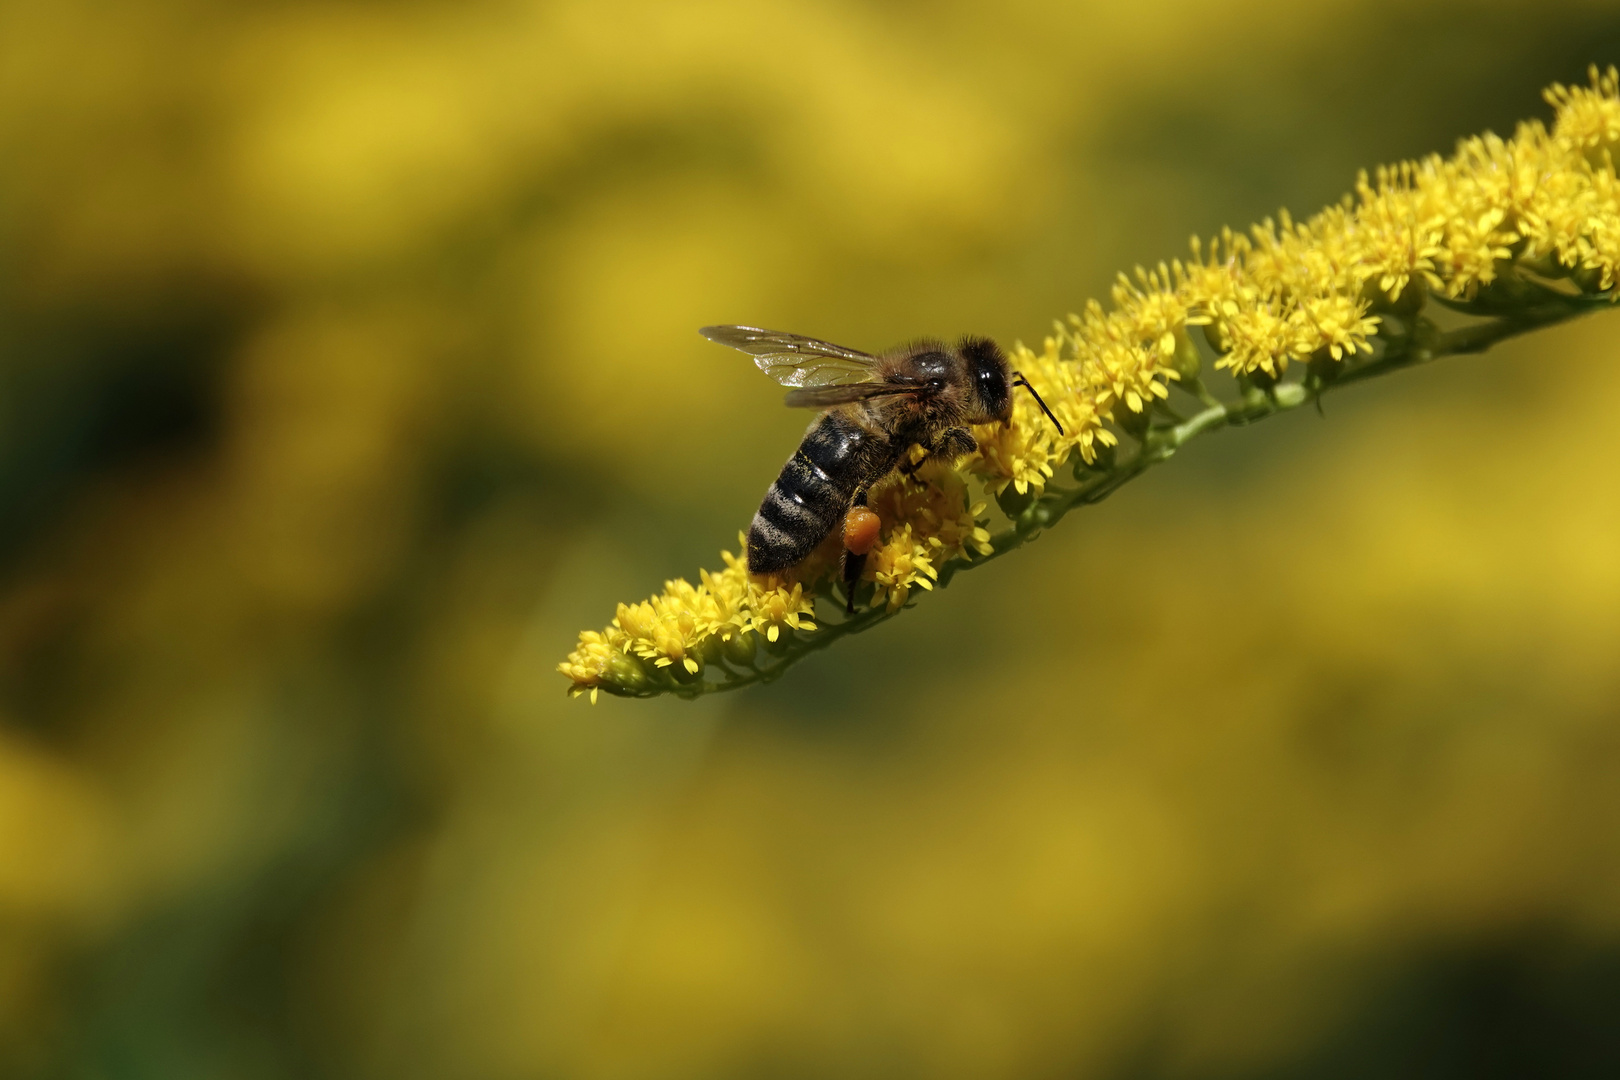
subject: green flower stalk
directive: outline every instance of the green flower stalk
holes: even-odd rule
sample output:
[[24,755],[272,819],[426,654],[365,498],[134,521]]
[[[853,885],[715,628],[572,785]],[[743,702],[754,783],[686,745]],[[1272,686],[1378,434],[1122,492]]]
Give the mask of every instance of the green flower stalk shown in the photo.
[[[1194,237],[1190,257],[1120,276],[1107,308],[1095,301],[1057,325],[1038,352],[1018,343],[1009,356],[1062,423],[1061,435],[1027,395],[1016,396],[1012,422],[975,429],[979,452],[957,463],[925,462],[913,478],[895,473],[873,490],[871,502],[885,524],[858,593],[866,608],[847,618],[837,597],[838,537],[785,575],[751,576],[740,558],[724,552],[724,570],[702,572],[698,586],[678,579],[646,602],[622,605],[607,629],[582,632],[577,649],[559,666],[571,693],[692,696],[770,680],[809,654],[914,607],[921,593],[1023,545],[1077,506],[1101,500],[1199,435],[1304,405],[1332,389],[1446,356],[1481,352],[1500,340],[1613,304],[1620,292],[1620,187],[1613,158],[1620,141],[1620,73],[1591,69],[1589,87],[1552,86],[1544,96],[1557,110],[1551,130],[1537,120],[1521,124],[1510,140],[1488,134],[1464,140],[1450,159],[1434,156],[1360,175],[1353,195],[1303,222],[1282,214],[1240,234],[1228,230],[1207,244]],[[1234,376],[1237,393],[1220,398],[1200,379],[1205,362]],[[993,498],[1007,522],[992,535],[986,507]],[[1437,321],[1436,307],[1464,315]]]

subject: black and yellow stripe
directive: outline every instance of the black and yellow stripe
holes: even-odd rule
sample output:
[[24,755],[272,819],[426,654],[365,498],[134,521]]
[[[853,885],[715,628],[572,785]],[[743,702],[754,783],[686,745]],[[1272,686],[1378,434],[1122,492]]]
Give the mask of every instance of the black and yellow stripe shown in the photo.
[[806,558],[841,521],[869,469],[868,460],[886,449],[887,440],[865,429],[844,413],[828,412],[813,425],[768,492],[750,526],[748,537],[748,566],[752,573],[770,573],[787,569]]

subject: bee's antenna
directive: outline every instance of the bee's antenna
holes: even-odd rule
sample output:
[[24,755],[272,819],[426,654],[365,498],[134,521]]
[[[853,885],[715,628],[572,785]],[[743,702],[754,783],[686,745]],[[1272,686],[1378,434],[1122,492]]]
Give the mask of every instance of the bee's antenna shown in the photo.
[[1066,434],[1061,424],[1052,412],[1046,405],[1034,388],[1019,371],[1012,372],[1014,379],[1013,385],[1020,385],[1028,389],[1041,409],[1057,429],[1060,436]]

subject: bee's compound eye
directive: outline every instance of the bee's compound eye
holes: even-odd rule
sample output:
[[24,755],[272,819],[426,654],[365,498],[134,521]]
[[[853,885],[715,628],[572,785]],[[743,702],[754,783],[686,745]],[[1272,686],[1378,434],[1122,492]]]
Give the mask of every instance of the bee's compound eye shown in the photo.
[[1010,397],[1006,374],[999,366],[984,365],[976,373],[978,396],[986,413],[992,418],[1001,419],[1010,407]]
[[865,507],[854,507],[847,512],[844,520],[843,537],[845,549],[856,555],[865,555],[875,546],[881,527],[881,520],[876,513]]

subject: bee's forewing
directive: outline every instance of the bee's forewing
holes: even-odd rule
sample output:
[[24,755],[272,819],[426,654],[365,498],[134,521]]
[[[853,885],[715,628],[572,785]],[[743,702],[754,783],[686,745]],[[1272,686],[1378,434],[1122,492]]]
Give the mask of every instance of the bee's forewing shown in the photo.
[[792,387],[815,387],[857,384],[871,382],[877,357],[828,342],[796,334],[740,325],[720,325],[700,328],[700,333],[709,340],[740,350],[754,357],[757,366],[781,384]]

